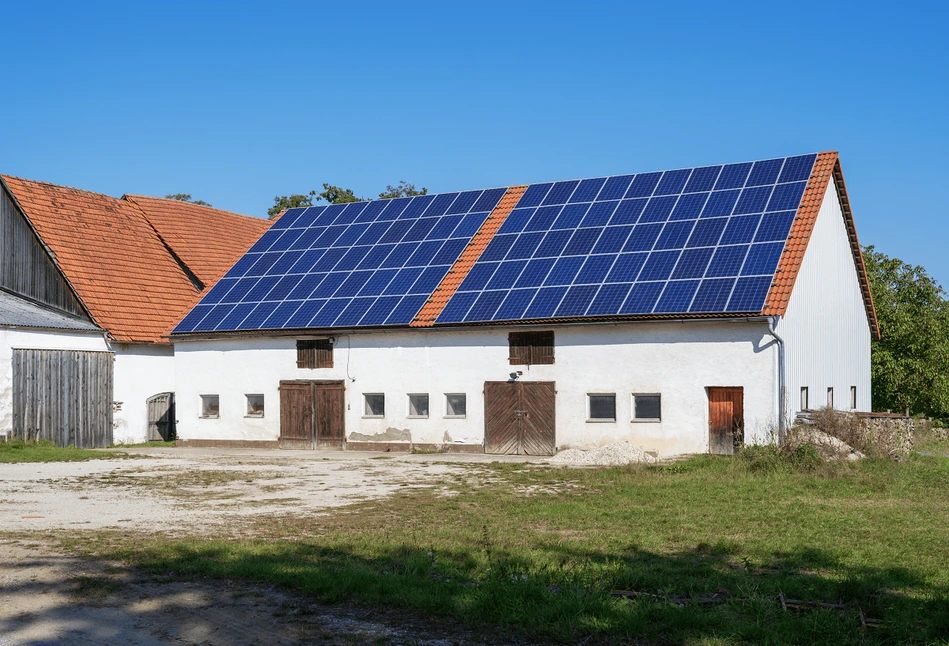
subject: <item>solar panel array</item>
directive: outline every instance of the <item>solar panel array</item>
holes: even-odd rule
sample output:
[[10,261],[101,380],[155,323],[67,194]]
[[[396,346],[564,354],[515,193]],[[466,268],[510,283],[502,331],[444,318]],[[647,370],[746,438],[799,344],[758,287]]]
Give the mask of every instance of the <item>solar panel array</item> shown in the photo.
[[746,163],[530,185],[438,318],[438,324],[620,315],[691,314],[761,311],[817,155],[807,155]]
[[505,193],[505,188],[295,209],[288,210],[227,273],[174,329],[174,333],[397,325],[410,323]]

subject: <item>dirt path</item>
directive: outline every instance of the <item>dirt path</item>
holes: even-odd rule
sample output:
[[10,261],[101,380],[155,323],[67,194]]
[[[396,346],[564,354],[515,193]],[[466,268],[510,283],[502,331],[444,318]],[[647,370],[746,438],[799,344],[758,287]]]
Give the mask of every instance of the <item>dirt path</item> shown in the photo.
[[42,536],[53,529],[59,536],[74,531],[122,528],[132,532],[170,531],[182,535],[239,536],[258,515],[278,513],[321,514],[354,502],[381,498],[408,487],[427,487],[446,490],[447,479],[470,476],[478,463],[496,460],[497,456],[438,456],[236,450],[160,449],[138,451],[134,458],[81,462],[0,465],[0,646],[91,645],[155,646],[168,644],[237,645],[271,644],[279,646],[302,644],[487,645],[516,643],[503,637],[476,634],[450,621],[361,607],[322,606],[266,586],[241,583],[162,580],[113,564],[59,554]]
[[512,644],[503,638],[481,635],[442,621],[414,619],[404,613],[378,612],[365,608],[319,606],[269,587],[235,583],[165,581],[99,562],[51,554],[47,545],[0,540],[0,646],[157,646],[190,644],[212,646],[260,645],[293,646],[308,644],[344,645],[369,644],[435,646]]

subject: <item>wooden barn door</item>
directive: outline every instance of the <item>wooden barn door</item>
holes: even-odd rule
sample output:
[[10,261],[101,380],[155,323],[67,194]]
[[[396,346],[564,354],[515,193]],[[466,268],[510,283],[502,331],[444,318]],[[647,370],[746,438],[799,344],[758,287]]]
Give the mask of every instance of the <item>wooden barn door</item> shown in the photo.
[[176,429],[174,393],[167,392],[155,395],[147,399],[148,441],[169,441],[176,438]]
[[60,350],[14,349],[12,370],[13,418],[13,436],[29,440],[49,440],[62,447],[73,445],[80,448],[97,448],[111,446],[113,439],[113,354],[108,352]]
[[485,452],[499,454],[540,455],[553,455],[555,448],[555,384],[551,382],[485,382]]
[[342,381],[282,381],[280,385],[280,432],[279,443],[281,448],[291,448],[310,449],[320,446],[342,448],[344,437],[344,385]]
[[743,391],[742,387],[708,387],[709,411],[709,453],[729,455],[733,454],[744,443]]

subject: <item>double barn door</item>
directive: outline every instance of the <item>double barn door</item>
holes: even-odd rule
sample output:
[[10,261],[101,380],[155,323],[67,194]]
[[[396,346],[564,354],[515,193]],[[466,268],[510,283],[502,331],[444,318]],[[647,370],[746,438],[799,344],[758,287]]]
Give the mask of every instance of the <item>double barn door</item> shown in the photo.
[[344,440],[344,408],[345,390],[343,381],[282,381],[280,385],[280,433],[279,442],[281,448],[293,448],[310,449],[318,447],[329,447],[342,448]]
[[553,455],[555,447],[555,384],[551,382],[485,382],[485,452],[499,454],[538,455]]

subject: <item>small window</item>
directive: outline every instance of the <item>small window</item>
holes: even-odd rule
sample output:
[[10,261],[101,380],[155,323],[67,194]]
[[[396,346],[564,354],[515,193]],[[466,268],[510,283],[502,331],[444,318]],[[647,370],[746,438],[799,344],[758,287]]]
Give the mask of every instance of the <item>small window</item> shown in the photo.
[[633,394],[633,420],[656,421],[661,420],[661,396],[657,394]]
[[529,365],[554,364],[554,331],[532,331],[530,332],[509,332],[509,359],[510,365]]
[[201,395],[201,418],[219,418],[219,395]]
[[408,417],[417,418],[425,418],[429,417],[429,394],[409,394],[408,397],[409,404],[408,411]]
[[850,407],[853,411],[857,409],[857,390],[856,386],[850,386]]
[[264,394],[246,394],[246,417],[264,417]]
[[588,394],[588,421],[616,421],[616,398],[615,394]]
[[367,417],[385,417],[385,395],[380,393],[365,393],[364,396],[365,404],[364,415]]
[[330,339],[306,339],[304,340],[297,340],[297,367],[303,369],[312,369],[333,368],[333,345]]
[[462,418],[466,417],[466,394],[462,393],[450,393],[446,395],[446,417],[457,418]]
[[827,408],[833,408],[834,404],[834,390],[832,386],[827,389]]
[[801,387],[800,392],[801,397],[800,406],[802,411],[809,410],[809,396],[808,387],[804,386],[805,387]]

